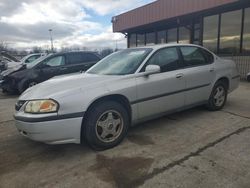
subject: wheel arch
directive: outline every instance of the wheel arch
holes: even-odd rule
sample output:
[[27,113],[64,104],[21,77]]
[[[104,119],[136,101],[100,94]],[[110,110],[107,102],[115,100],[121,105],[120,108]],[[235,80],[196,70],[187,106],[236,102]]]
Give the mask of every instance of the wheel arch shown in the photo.
[[84,117],[82,121],[81,132],[81,140],[82,142],[84,135],[83,137],[84,127],[84,122],[86,121],[88,114],[89,113],[90,113],[92,108],[99,103],[106,101],[113,101],[117,102],[123,106],[126,110],[128,112],[130,124],[132,120],[132,111],[130,103],[128,99],[128,98],[123,95],[119,94],[110,94],[112,95],[103,96],[94,100],[88,107],[85,113]]
[[230,81],[228,77],[224,76],[222,77],[221,77],[218,79],[217,80],[215,83],[220,82],[220,81],[225,83],[228,91],[230,88]]
[[33,82],[40,83],[35,79],[30,79],[26,78],[28,79],[24,79],[17,84],[17,88],[20,94],[21,93],[24,91],[26,90],[23,90],[28,88],[27,85],[29,82]]

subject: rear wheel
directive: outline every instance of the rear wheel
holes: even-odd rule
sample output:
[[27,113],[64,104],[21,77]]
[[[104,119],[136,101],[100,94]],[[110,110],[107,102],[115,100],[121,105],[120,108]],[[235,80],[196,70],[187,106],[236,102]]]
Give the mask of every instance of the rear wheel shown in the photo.
[[224,106],[225,105],[227,100],[228,90],[227,85],[222,81],[218,81],[215,85],[211,94],[207,105],[208,109],[214,111],[221,110]]
[[96,150],[103,150],[111,148],[117,145],[123,140],[127,133],[129,125],[129,118],[128,113],[124,107],[120,104],[116,102],[112,101],[102,102],[94,105],[86,115],[86,120],[83,125],[84,126],[83,131],[84,131],[82,135],[91,147]]

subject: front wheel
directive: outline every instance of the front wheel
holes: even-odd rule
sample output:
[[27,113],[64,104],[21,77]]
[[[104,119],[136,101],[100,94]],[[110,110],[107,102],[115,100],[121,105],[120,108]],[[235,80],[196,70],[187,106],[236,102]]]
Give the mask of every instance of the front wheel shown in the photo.
[[82,136],[84,136],[87,142],[93,149],[98,150],[103,150],[108,149],[114,147],[119,144],[123,140],[127,133],[129,125],[129,116],[127,110],[120,104],[116,102],[112,101],[102,102],[94,105],[86,115],[86,120],[83,125],[84,127]]
[[227,100],[228,90],[228,89],[226,85],[223,81],[218,81],[215,85],[213,89],[208,102],[207,107],[209,110],[214,111],[221,110],[225,105]]

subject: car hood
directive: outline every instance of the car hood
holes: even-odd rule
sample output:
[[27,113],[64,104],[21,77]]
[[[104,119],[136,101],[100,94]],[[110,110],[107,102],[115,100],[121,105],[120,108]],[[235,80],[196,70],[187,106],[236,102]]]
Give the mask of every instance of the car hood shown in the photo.
[[20,62],[16,62],[12,61],[13,62],[8,62],[7,64],[8,68],[11,68],[22,65],[24,63]]
[[82,92],[86,91],[90,89],[94,89],[99,87],[103,87],[107,89],[106,85],[111,82],[115,80],[117,80],[121,78],[121,76],[114,76],[98,75],[83,73],[79,73],[77,74],[65,76],[58,76],[46,81],[26,90],[20,97],[19,100],[28,100],[49,98],[69,96],[68,95],[74,94],[77,92]]
[[4,77],[10,75],[10,74],[18,71],[21,70],[25,69],[25,64],[17,63],[14,64],[16,65],[14,65],[9,66],[8,64],[8,69],[2,72],[1,75],[2,76]]

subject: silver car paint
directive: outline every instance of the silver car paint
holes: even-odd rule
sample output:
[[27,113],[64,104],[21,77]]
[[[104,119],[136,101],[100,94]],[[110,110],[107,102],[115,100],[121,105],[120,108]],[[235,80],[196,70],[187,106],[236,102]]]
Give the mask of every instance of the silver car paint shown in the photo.
[[[27,90],[20,96],[19,100],[50,99],[56,100],[60,105],[58,115],[85,112],[94,101],[103,97],[113,95],[125,96],[130,103],[132,112],[132,124],[136,124],[144,119],[149,119],[155,115],[160,114],[207,101],[214,85],[217,80],[223,77],[229,78],[230,82],[229,90],[230,92],[237,88],[239,83],[239,77],[231,79],[239,74],[233,61],[224,60],[214,55],[215,59],[214,64],[177,70],[170,72],[155,74],[148,76],[139,72],[143,66],[154,52],[162,48],[176,46],[180,46],[177,44],[169,44],[165,45],[149,47],[154,49],[144,61],[138,69],[135,74],[122,76],[91,75],[87,73],[56,77],[33,87]],[[66,120],[30,123],[28,127],[26,122],[17,121],[17,128],[22,131],[24,128],[31,139],[37,140],[52,144],[59,143],[79,143],[81,134],[82,118],[72,118],[70,124],[61,123]],[[15,117],[21,117],[36,118],[42,115],[30,114],[25,114],[22,109],[15,113]],[[36,134],[32,134],[32,126],[36,127]],[[48,128],[46,131],[42,128],[44,125]],[[53,139],[53,133],[58,131],[60,133],[56,133]],[[155,99],[154,96],[161,96]],[[191,47],[196,45],[187,45]],[[178,77],[181,73],[182,77]],[[47,116],[46,114],[41,116]]]

